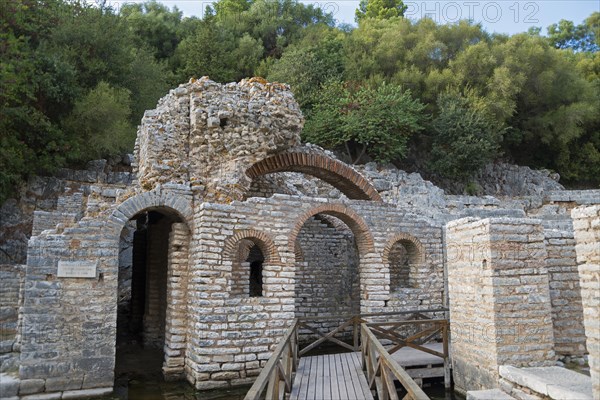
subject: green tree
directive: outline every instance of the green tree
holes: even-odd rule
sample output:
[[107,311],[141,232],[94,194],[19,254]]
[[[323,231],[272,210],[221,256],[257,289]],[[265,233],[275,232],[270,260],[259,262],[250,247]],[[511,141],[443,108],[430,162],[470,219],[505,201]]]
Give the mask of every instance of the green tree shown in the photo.
[[361,0],[358,8],[355,13],[355,21],[359,23],[366,18],[387,19],[397,17],[403,17],[407,7],[402,0]]
[[303,132],[304,140],[331,148],[343,146],[354,163],[359,162],[365,153],[377,161],[386,162],[406,156],[407,144],[410,136],[423,129],[423,105],[411,97],[410,92],[404,91],[398,86],[383,84],[375,88],[363,87],[353,90],[347,85],[337,82],[331,82],[323,87],[321,96],[306,122]]
[[[109,8],[96,8],[79,1],[49,0],[15,0],[0,3],[1,47],[0,82],[3,89],[0,93],[0,129],[2,133],[2,150],[0,154],[0,198],[6,196],[14,186],[29,174],[49,172],[75,160],[83,161],[94,152],[84,152],[88,143],[95,143],[96,148],[104,148],[106,152],[123,150],[122,143],[132,143],[135,136],[135,127],[145,109],[152,108],[168,88],[169,73],[165,64],[157,62],[148,48],[139,45],[124,19]],[[98,121],[87,118],[76,124],[73,119],[75,106],[82,116],[81,107],[86,104],[91,108],[90,94],[106,94],[95,98],[113,104],[99,82],[105,82],[118,93],[127,93],[131,96],[126,108],[122,96],[117,96],[117,106],[124,107],[127,123],[122,123],[122,112],[106,113],[102,122],[118,128],[119,138],[127,132],[128,140],[105,141],[102,146],[89,135],[84,139],[80,132],[97,132],[95,125]]]
[[175,7],[171,10],[162,4],[154,0],[144,3],[125,3],[120,10],[120,14],[125,20],[127,27],[134,33],[138,46],[146,46],[152,49],[155,58],[165,60],[172,57],[178,44],[186,33],[181,24],[183,14]]
[[575,25],[572,21],[562,20],[557,24],[550,25],[547,29],[550,42],[554,47],[561,49],[572,49],[576,51],[595,52],[600,51],[600,12],[593,12],[581,25]]
[[445,177],[463,179],[470,177],[486,164],[498,157],[501,143],[503,130],[498,128],[497,123],[490,117],[481,101],[475,98],[470,93],[465,96],[455,91],[442,93],[438,98],[437,105],[439,112],[432,122],[432,142],[430,168],[437,173]]
[[325,26],[315,26],[308,29],[306,36],[299,42],[291,46],[284,53],[280,59],[275,61],[269,69],[267,78],[272,81],[284,82],[290,84],[296,99],[302,108],[304,112],[309,112],[320,91],[322,85],[331,80],[338,81],[342,79],[344,70],[343,48],[344,34],[333,28]]
[[236,41],[234,35],[229,31],[223,28],[211,19],[202,21],[194,35],[187,38],[182,41],[177,50],[180,59],[181,67],[178,72],[179,80],[186,81],[192,77],[208,76],[215,81],[223,82],[227,82],[235,80],[238,74],[236,74],[234,52],[236,48]]
[[130,93],[127,89],[111,87],[107,82],[98,82],[100,83],[85,96],[77,101],[71,113],[64,121],[64,129],[73,137],[78,137],[77,147],[72,151],[71,159],[86,161],[92,159],[106,157],[119,154],[132,148],[135,137],[130,134],[133,128],[129,119],[131,112],[131,98]]

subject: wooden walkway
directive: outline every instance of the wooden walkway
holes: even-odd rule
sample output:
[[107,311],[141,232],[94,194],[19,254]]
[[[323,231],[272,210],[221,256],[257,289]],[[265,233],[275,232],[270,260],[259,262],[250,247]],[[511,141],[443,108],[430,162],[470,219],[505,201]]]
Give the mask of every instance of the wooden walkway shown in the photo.
[[298,367],[291,393],[290,400],[373,400],[364,372],[362,371],[360,353],[352,352],[346,353],[314,356],[300,358]]

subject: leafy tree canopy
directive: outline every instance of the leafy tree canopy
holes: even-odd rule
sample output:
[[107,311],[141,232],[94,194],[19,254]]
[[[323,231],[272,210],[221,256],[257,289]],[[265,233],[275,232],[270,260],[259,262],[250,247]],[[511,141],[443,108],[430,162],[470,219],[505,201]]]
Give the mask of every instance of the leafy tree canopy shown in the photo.
[[424,118],[423,112],[424,106],[417,100],[413,99],[408,91],[403,91],[400,86],[383,84],[375,88],[367,87],[354,88],[336,81],[323,85],[321,93],[306,123],[303,133],[304,139],[310,142],[333,148],[343,145],[349,157],[356,163],[366,154],[377,161],[386,162],[405,155],[410,136],[422,130]]
[[402,0],[361,0],[358,8],[355,13],[355,18],[356,22],[359,22],[366,18],[387,19],[397,17],[403,17],[407,7]]

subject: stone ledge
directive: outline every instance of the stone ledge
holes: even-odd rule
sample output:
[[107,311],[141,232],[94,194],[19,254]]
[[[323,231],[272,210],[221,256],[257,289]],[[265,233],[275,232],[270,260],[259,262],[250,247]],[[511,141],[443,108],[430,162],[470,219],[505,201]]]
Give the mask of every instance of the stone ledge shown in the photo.
[[487,390],[468,391],[467,393],[466,400],[515,400],[511,396],[499,389],[491,389]]
[[592,383],[590,377],[561,367],[546,367],[518,368],[510,366],[499,366],[499,372],[501,377],[514,384],[528,388],[535,392],[554,399],[575,400],[579,400],[592,399]]

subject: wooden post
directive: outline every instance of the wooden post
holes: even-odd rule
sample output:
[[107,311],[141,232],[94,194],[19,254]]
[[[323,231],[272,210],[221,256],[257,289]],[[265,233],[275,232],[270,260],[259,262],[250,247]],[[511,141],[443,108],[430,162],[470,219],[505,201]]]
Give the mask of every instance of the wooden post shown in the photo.
[[451,381],[450,364],[448,344],[449,340],[448,323],[448,319],[444,322],[442,334],[443,342],[444,364],[444,382],[445,390],[448,391],[451,389]]
[[353,334],[353,338],[354,352],[359,351],[359,331],[358,316],[354,316]]

